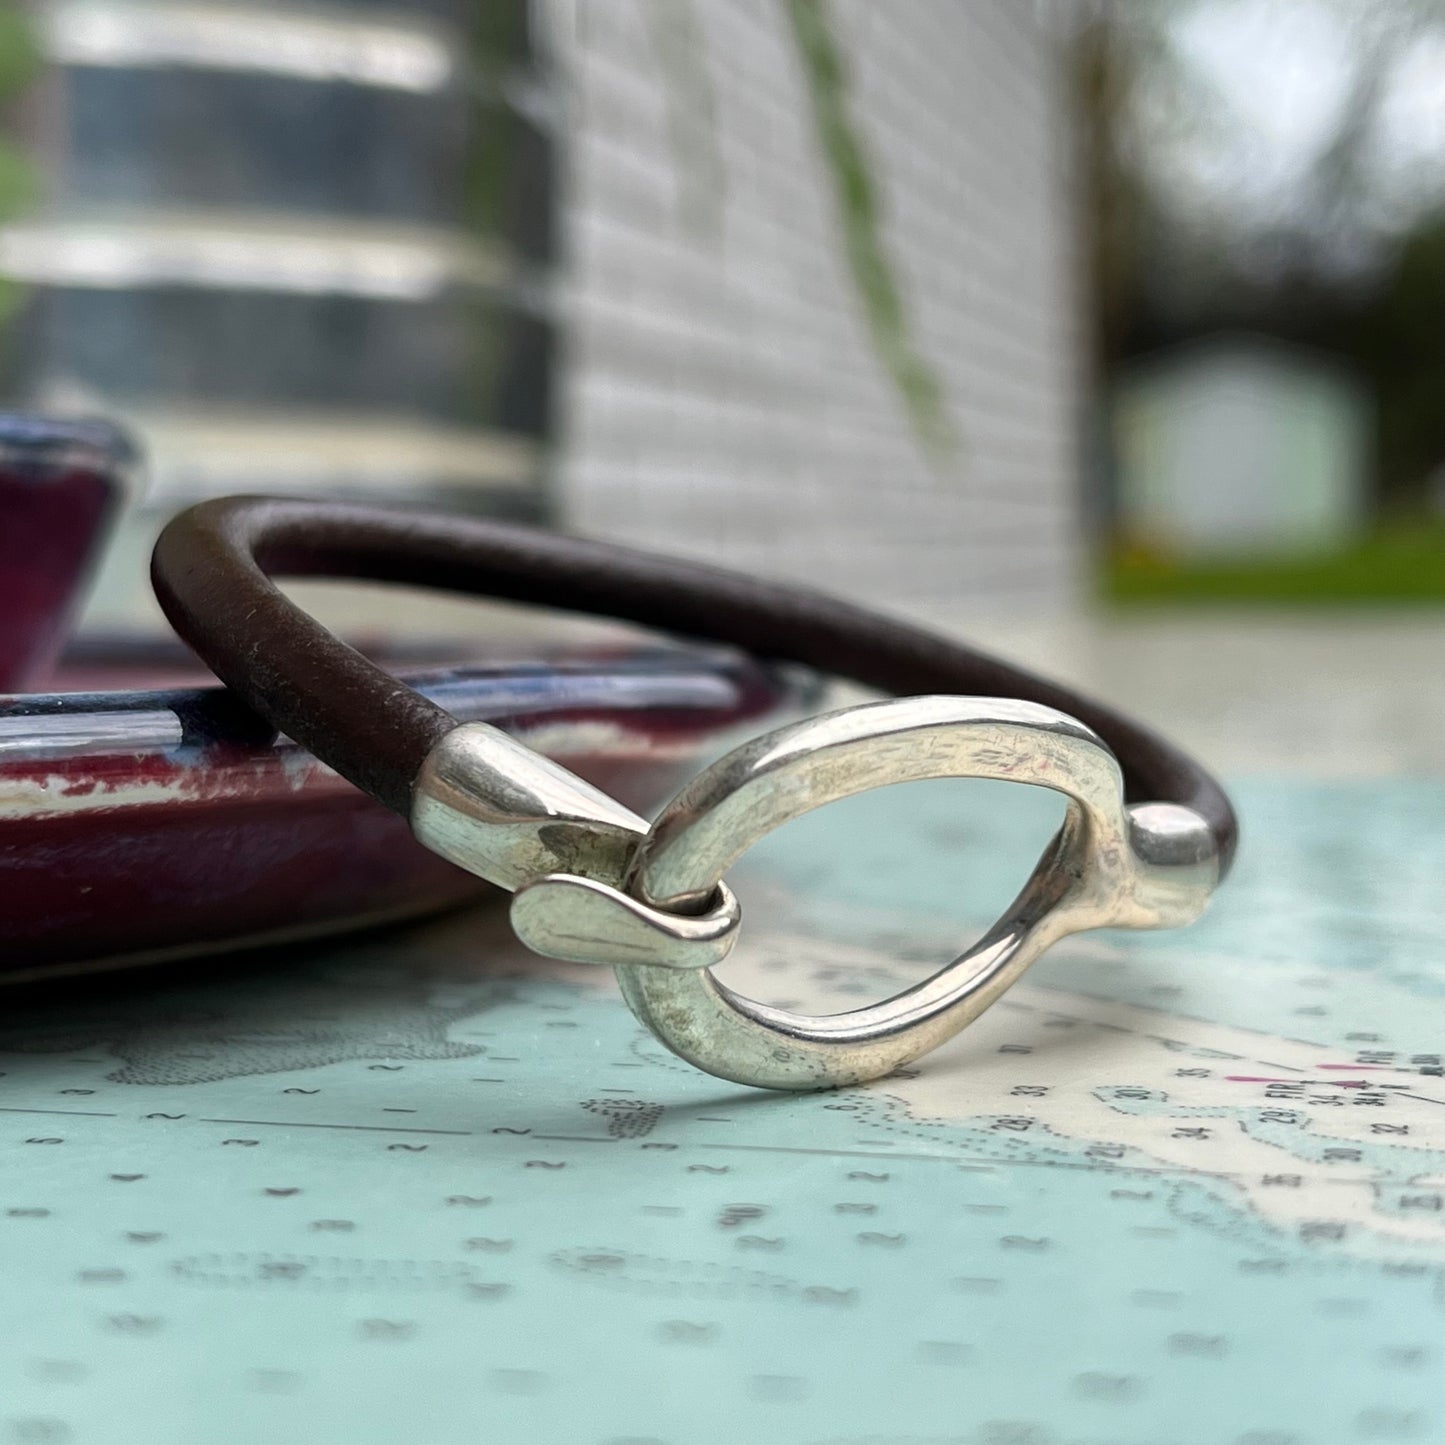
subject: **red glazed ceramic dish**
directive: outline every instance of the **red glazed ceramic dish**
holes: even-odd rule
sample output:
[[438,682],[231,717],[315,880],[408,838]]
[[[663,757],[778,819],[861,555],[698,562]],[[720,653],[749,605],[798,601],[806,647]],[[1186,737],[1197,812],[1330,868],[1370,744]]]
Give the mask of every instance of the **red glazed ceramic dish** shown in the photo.
[[[417,845],[405,823],[267,727],[221,689],[174,643],[91,646],[56,663],[75,604],[121,496],[134,453],[123,434],[107,424],[0,414],[0,692],[0,786],[0,983],[27,983],[364,926],[461,902],[488,887]],[[462,720],[486,720],[509,730],[644,814],[660,804],[711,755],[797,706],[810,684],[713,649],[609,649],[518,655],[496,639],[483,661],[419,671],[415,659],[394,669]],[[430,661],[475,657],[476,648],[429,650]]]
[[[350,928],[440,908],[484,891],[487,886],[420,847],[404,822],[286,740],[275,741],[221,689],[18,696],[0,700],[0,980],[12,983]],[[662,650],[501,663],[408,676],[409,681],[464,720],[483,719],[503,727],[645,814],[657,807],[709,756],[799,705],[804,683],[723,654]]]

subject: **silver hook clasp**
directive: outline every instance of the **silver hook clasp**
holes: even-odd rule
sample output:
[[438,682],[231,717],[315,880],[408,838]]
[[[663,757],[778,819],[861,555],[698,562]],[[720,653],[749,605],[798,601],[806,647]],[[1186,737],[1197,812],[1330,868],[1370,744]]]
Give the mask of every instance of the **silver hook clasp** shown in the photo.
[[490,882],[517,893],[512,920],[524,942],[549,957],[608,965],[637,964],[677,968],[705,968],[722,962],[736,941],[742,914],[734,894],[721,882],[696,913],[660,909],[629,895],[624,888],[650,830],[646,821],[591,784],[489,724],[474,721],[454,728],[429,754],[414,785],[411,823],[414,834],[429,849]]
[[[613,964],[632,1011],[672,1051],[712,1074],[750,1085],[791,1090],[837,1087],[881,1077],[936,1047],[984,1012],[1051,943],[1071,933],[1103,926],[1151,928],[1185,924],[1201,914],[1219,878],[1218,844],[1204,819],[1187,807],[1165,803],[1125,804],[1120,766],[1102,739],[1082,723],[1049,707],[1008,699],[942,696],[898,699],[843,709],[759,736],[709,767],[669,804],[652,827],[573,775],[482,723],[461,726],[438,745],[417,782],[412,826],[423,843],[484,877],[519,890],[511,908],[514,928],[528,946],[548,956]],[[741,913],[722,876],[759,837],[818,806],[890,783],[955,776],[993,778],[1055,789],[1070,801],[1064,823],[1011,908],[979,942],[926,981],[878,1004],[839,1015],[809,1016],[771,1008],[727,990],[710,972],[736,939]]]

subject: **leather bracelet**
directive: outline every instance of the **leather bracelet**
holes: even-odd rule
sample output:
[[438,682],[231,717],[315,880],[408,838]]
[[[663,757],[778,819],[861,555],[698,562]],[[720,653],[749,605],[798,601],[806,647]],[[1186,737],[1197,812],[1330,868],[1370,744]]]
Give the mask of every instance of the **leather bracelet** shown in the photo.
[[[828,1087],[879,1076],[926,1051],[976,1016],[1056,937],[1096,925],[1163,927],[1195,917],[1234,856],[1238,822],[1225,792],[1207,771],[1163,738],[1097,702],[944,637],[829,597],[682,560],[513,525],[317,502],[237,497],[203,504],[173,519],[158,541],[151,569],[157,597],[175,629],[243,701],[354,783],[406,817],[428,847],[517,893],[511,915],[521,937],[541,953],[615,964],[629,1004],[676,1053],[723,1077],[778,1088]],[[484,724],[458,722],[362,657],[285,597],[270,575],[398,582],[613,618],[809,666],[903,698],[833,713],[771,734],[713,765],[649,826],[606,797]],[[824,801],[894,780],[958,775],[1003,777],[1058,789],[1071,800],[1065,824],[1012,909],[978,945],[926,983],[875,1008],[820,1019],[779,1012],[732,993],[710,973],[737,936],[738,909],[720,874],[757,836]]]

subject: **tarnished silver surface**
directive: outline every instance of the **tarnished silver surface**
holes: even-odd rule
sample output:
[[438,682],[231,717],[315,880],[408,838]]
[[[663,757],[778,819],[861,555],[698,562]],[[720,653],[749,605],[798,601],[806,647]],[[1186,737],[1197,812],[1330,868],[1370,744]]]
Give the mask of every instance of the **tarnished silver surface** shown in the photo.
[[[702,773],[667,806],[651,829],[603,795],[487,727],[488,739],[459,738],[484,724],[458,728],[434,753],[417,785],[414,825],[423,842],[485,877],[519,889],[511,919],[522,941],[545,955],[615,964],[624,995],[637,1015],[672,1051],[712,1074],[746,1084],[781,1089],[820,1089],[878,1078],[936,1047],[987,1009],[1054,940],[1100,926],[1151,928],[1187,923],[1201,913],[1218,879],[1217,846],[1204,820],[1187,807],[1164,803],[1125,804],[1119,766],[1104,742],[1083,724],[1056,710],[1015,700],[945,696],[900,699],[848,708],[768,733],[742,746]],[[999,779],[1055,789],[1069,799],[1065,821],[1012,906],[979,942],[928,980],[882,1003],[840,1015],[808,1016],[771,1008],[726,989],[708,970],[731,948],[740,922],[737,906],[721,878],[759,837],[818,806],[890,783],[958,776]],[[570,854],[588,866],[549,863]]]

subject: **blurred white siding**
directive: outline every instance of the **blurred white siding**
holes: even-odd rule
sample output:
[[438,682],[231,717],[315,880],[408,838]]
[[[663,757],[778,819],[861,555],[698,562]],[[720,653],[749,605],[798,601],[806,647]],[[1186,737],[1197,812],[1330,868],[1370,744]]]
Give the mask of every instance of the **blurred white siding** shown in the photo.
[[932,461],[877,350],[849,267],[834,180],[825,163],[803,67],[783,0],[549,0],[547,18],[568,99],[566,233],[571,265],[569,359],[562,382],[560,475],[565,523],[584,531],[669,548],[900,603],[1066,606],[1079,591],[1077,415],[1080,373],[1071,183],[1073,142],[1059,39],[1022,0],[832,1],[827,10],[848,70],[847,102],[879,195],[883,233],[916,347],[941,384],[960,443],[952,456]]

